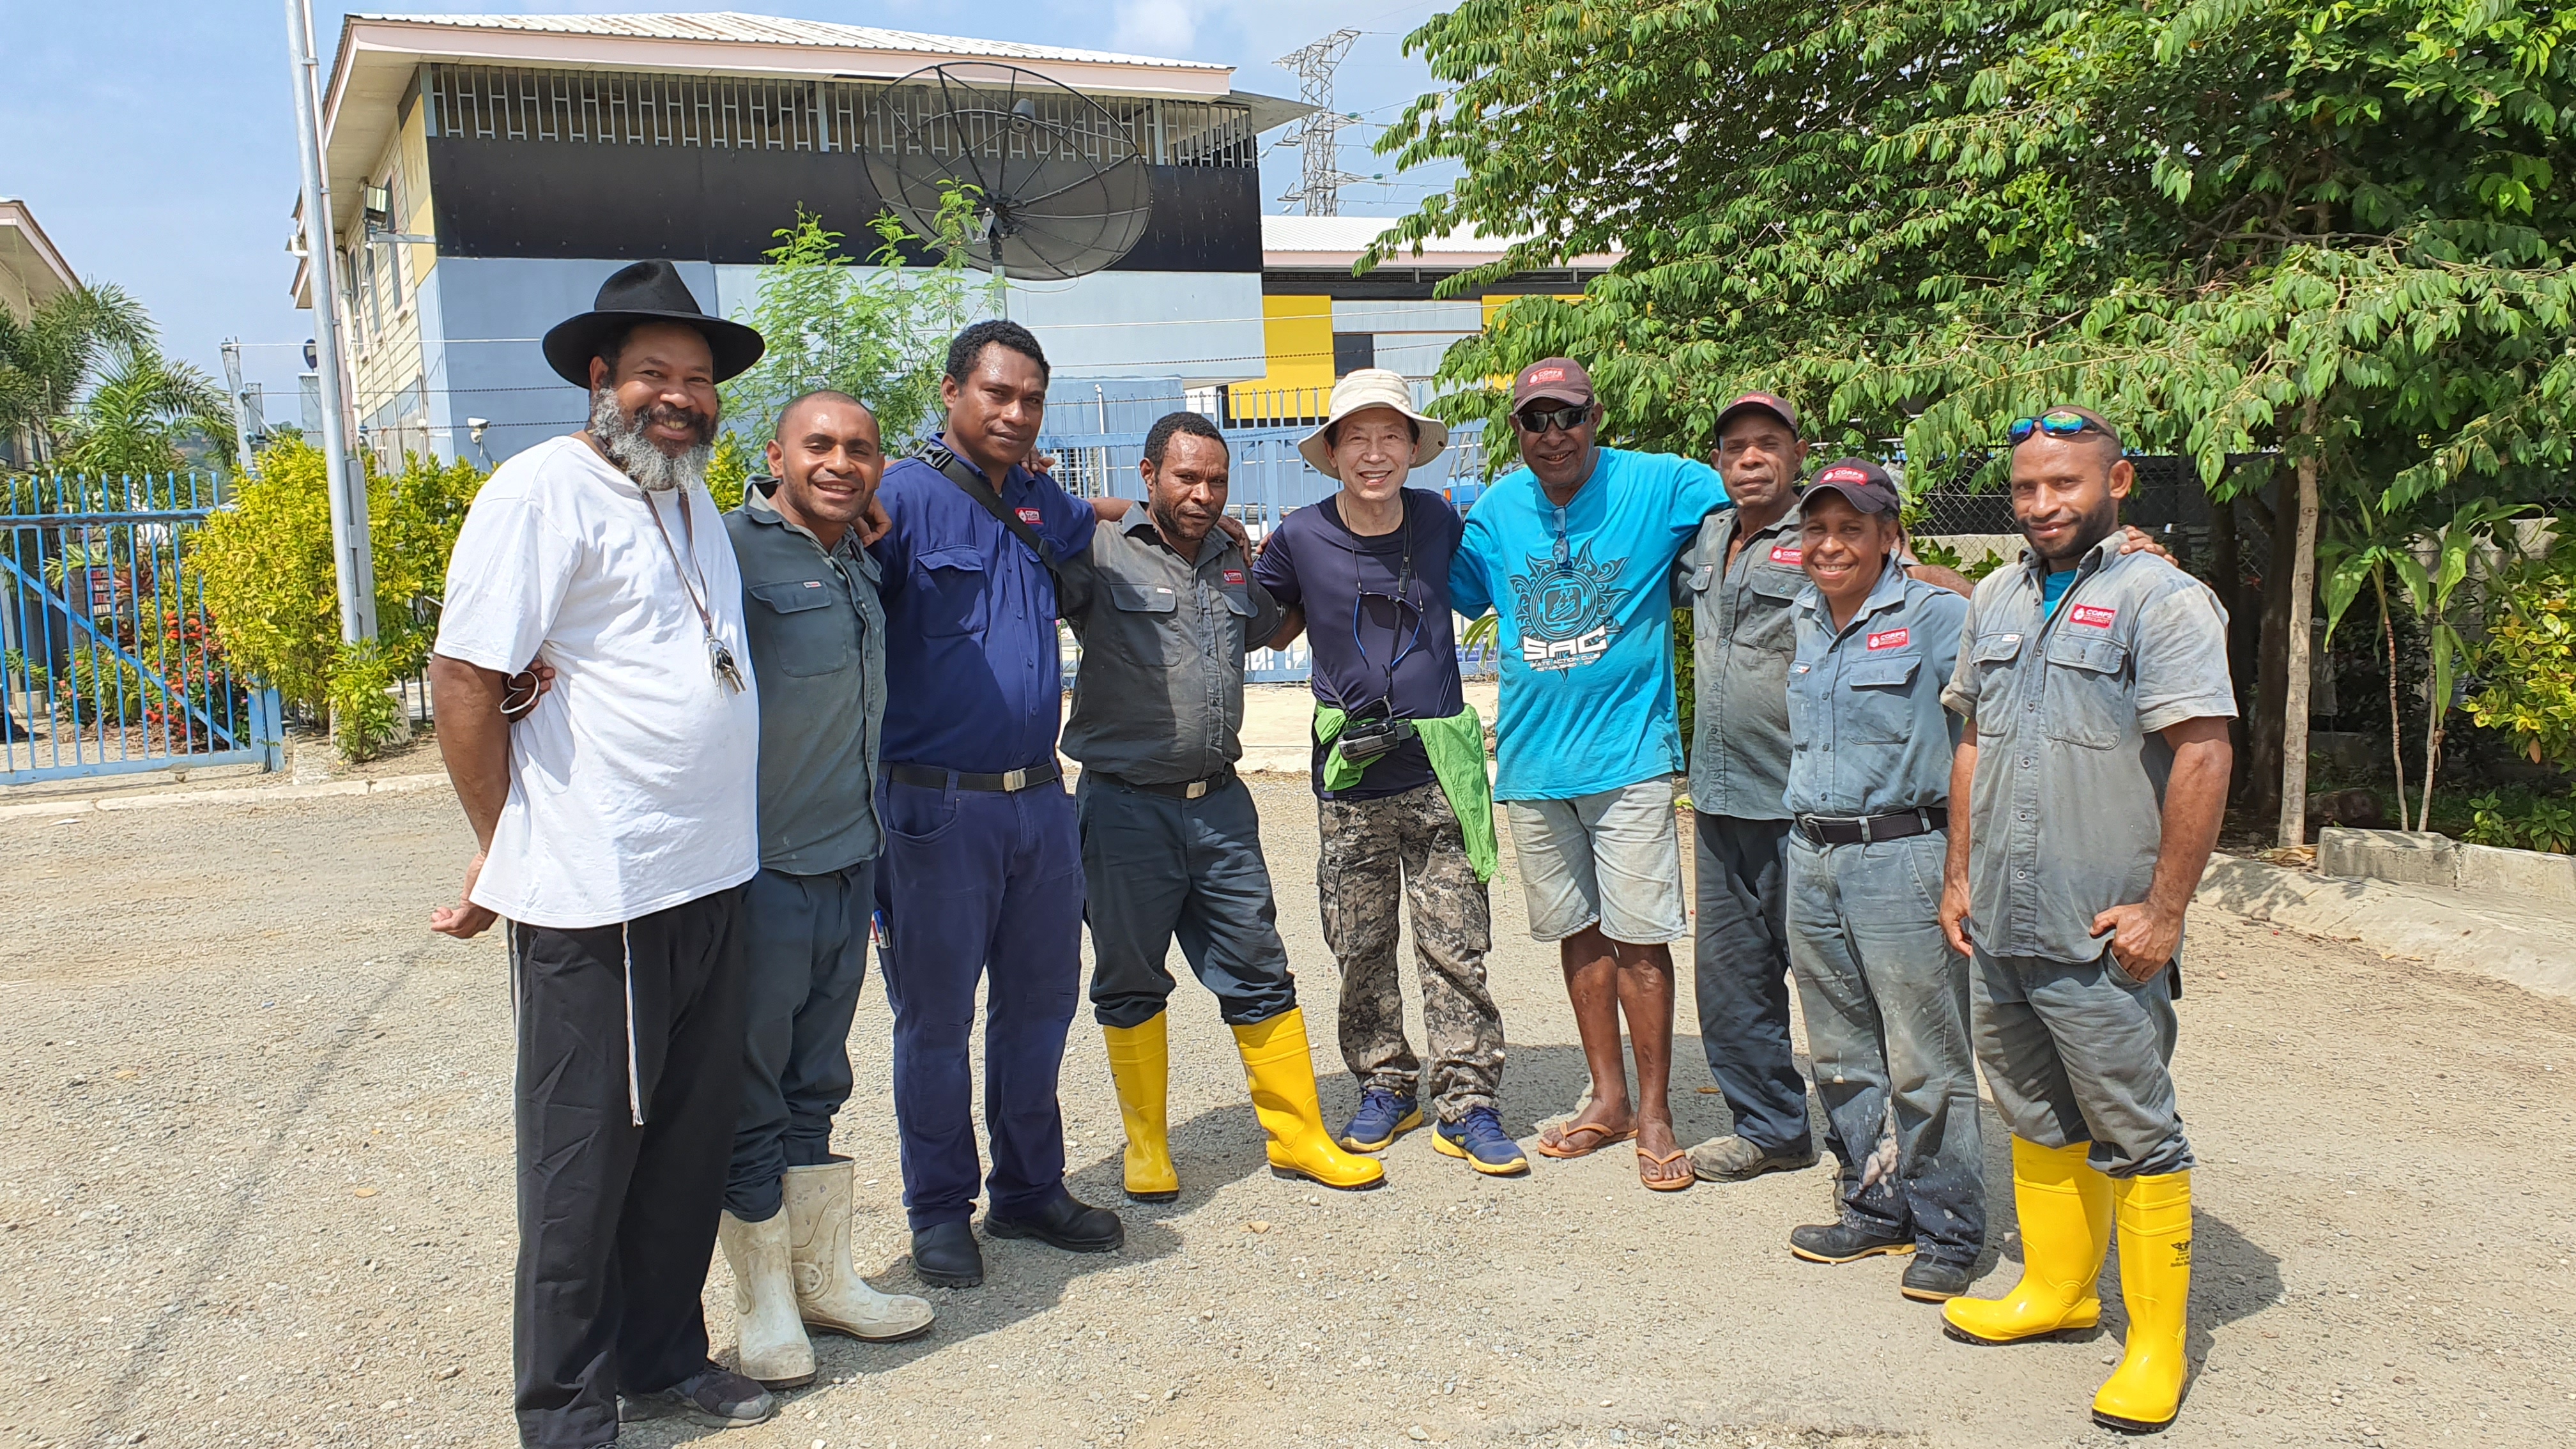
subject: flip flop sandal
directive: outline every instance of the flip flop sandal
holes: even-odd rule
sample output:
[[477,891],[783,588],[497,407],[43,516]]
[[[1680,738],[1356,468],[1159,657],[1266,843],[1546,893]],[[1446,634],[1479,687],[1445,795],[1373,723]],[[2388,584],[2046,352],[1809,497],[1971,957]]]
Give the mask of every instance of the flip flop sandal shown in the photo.
[[1695,1174],[1686,1174],[1678,1179],[1645,1177],[1644,1169],[1650,1165],[1660,1170],[1687,1158],[1687,1149],[1678,1149],[1672,1154],[1659,1157],[1640,1147],[1636,1153],[1640,1166],[1641,1183],[1649,1190],[1663,1192],[1681,1191],[1690,1187],[1695,1179]]
[[[1558,1128],[1558,1141],[1552,1145],[1543,1134],[1535,1145],[1537,1152],[1553,1159],[1566,1160],[1583,1157],[1606,1147],[1631,1140],[1637,1135],[1634,1128],[1623,1131],[1615,1131],[1596,1124],[1585,1123]],[[1577,1133],[1592,1134],[1594,1140],[1585,1145],[1576,1146],[1569,1140]]]

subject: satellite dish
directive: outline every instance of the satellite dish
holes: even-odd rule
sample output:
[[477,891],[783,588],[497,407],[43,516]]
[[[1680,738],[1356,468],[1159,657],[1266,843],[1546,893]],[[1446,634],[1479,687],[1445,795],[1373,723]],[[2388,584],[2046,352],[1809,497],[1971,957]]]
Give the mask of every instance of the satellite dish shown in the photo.
[[1150,175],[1129,124],[1094,100],[1033,71],[996,63],[956,63],[930,66],[894,82],[880,101],[892,149],[869,148],[867,168],[879,194],[917,235],[934,237],[940,200],[947,190],[973,187],[976,217],[968,251],[974,265],[1007,277],[1067,280],[1110,266],[1134,247],[1143,234],[1151,211]]

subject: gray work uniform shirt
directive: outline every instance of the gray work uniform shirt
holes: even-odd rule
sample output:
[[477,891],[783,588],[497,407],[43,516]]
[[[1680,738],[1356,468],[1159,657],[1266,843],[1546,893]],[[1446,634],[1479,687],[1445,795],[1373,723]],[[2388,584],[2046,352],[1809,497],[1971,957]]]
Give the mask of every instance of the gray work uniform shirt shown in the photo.
[[775,479],[754,477],[741,507],[724,515],[742,580],[747,640],[756,677],[761,681],[758,776],[758,823],[762,867],[800,876],[833,872],[872,859],[883,846],[873,795],[885,698],[884,615],[878,591],[879,568],[850,531],[828,551],[811,532],[785,519],[769,501]]
[[1222,530],[1212,528],[1192,562],[1166,546],[1147,509],[1139,505],[1116,526],[1097,528],[1087,551],[1066,561],[1059,570],[1061,611],[1083,645],[1062,750],[1085,766],[1139,784],[1178,784],[1214,777],[1239,759],[1246,649],[1275,635],[1284,611],[1250,576],[1250,563]]
[[2146,899],[2159,851],[2164,793],[2174,753],[2159,732],[2184,720],[2237,715],[2226,653],[2226,614],[2208,587],[2151,553],[2122,555],[2117,533],[2085,554],[2053,617],[2043,612],[2043,565],[2033,553],[1985,578],[1972,598],[1965,637],[1943,702],[1976,729],[1979,751],[1968,804],[1971,830],[1969,935],[1987,955],[2089,963],[2106,945],[2091,926],[2099,911]]
[[1782,519],[1749,534],[1731,564],[1727,554],[1741,522],[1734,507],[1711,512],[1675,566],[1674,604],[1693,611],[1695,716],[1689,773],[1691,800],[1697,812],[1753,820],[1783,820],[1791,752],[1786,683],[1797,640],[1791,605],[1809,585],[1800,565],[1801,511],[1794,505]]
[[1954,666],[1970,601],[1953,592],[1911,578],[1891,561],[1848,625],[1838,630],[1822,594],[1811,583],[1793,608],[1798,643],[1787,686],[1792,746],[1786,805],[1793,816],[1860,817],[1946,804],[1957,729],[1941,700]]

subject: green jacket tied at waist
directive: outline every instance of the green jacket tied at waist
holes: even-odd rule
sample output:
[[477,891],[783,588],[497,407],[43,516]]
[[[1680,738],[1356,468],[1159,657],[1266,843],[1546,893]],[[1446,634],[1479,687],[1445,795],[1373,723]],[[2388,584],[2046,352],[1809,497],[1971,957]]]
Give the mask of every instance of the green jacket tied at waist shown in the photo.
[[[1493,822],[1491,778],[1487,771],[1483,724],[1472,704],[1451,717],[1412,720],[1439,785],[1461,825],[1466,849],[1479,882],[1490,882],[1498,863],[1498,841]],[[1322,782],[1327,790],[1346,790],[1360,780],[1366,767],[1346,760],[1337,746],[1327,757]],[[1318,701],[1313,724],[1318,743],[1331,744],[1343,731],[1349,716],[1340,708]]]

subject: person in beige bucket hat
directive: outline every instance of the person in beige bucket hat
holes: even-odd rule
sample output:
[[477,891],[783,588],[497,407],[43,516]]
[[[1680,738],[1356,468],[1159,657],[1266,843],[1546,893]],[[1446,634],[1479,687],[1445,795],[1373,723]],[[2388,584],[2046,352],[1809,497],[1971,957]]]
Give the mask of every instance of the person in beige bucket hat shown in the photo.
[[1334,440],[1345,421],[1372,408],[1387,408],[1413,424],[1414,445],[1407,467],[1416,469],[1429,463],[1445,449],[1448,437],[1447,424],[1414,409],[1408,382],[1399,374],[1389,369],[1369,368],[1351,371],[1336,384],[1331,397],[1327,420],[1299,442],[1299,453],[1324,476],[1347,483],[1334,459]]
[[[1404,486],[1411,470],[1432,461],[1447,445],[1447,426],[1416,409],[1404,377],[1380,368],[1352,371],[1335,388],[1326,422],[1300,444],[1301,454],[1341,490],[1286,517],[1267,538],[1254,577],[1290,612],[1274,648],[1308,633],[1316,704],[1313,775],[1322,838],[1317,876],[1325,936],[1340,968],[1339,1044],[1363,1095],[1340,1140],[1350,1151],[1379,1152],[1436,1111],[1435,1148],[1485,1174],[1526,1173],[1527,1163],[1496,1114],[1504,1035],[1485,978],[1490,929],[1487,889],[1497,852],[1481,720],[1463,699],[1447,578],[1465,525],[1441,494]],[[1431,1060],[1427,1068],[1406,1040],[1397,961],[1399,900],[1410,910]]]

